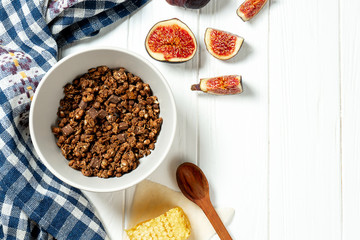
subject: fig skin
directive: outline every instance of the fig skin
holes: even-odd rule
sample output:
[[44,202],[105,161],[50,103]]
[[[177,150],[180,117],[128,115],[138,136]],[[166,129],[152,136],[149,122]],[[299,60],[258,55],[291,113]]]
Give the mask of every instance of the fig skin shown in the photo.
[[[197,51],[198,47],[197,42],[195,36],[191,30],[185,23],[180,20],[176,18],[171,18],[173,19],[164,20],[157,23],[150,29],[145,40],[145,48],[149,55],[154,59],[158,61],[164,62],[175,63],[180,63],[188,61],[192,59],[195,55]],[[182,29],[186,30],[189,35],[190,35],[194,42],[194,50],[192,54],[188,57],[184,58],[174,58],[166,59],[163,53],[155,52],[151,51],[151,50],[148,44],[148,41],[151,35],[151,33],[159,27],[164,26],[170,26],[172,25],[177,25]]]
[[174,6],[178,6],[191,9],[199,9],[207,5],[210,0],[166,0],[169,4]]
[[[240,75],[229,75],[225,76],[221,76],[217,77],[207,78],[200,79],[200,83],[198,84],[194,84],[191,86],[191,90],[194,91],[203,91],[201,92],[217,95],[230,95],[239,94],[243,92],[242,83],[242,76]],[[230,82],[228,80],[225,84],[224,81],[214,84],[214,80],[217,80],[222,78],[227,80],[229,79],[238,80]],[[213,83],[210,82],[212,81]]]
[[245,22],[250,20],[255,16],[257,15],[267,2],[269,0],[245,0],[239,7],[237,10],[237,15]]
[[[204,40],[206,47],[207,51],[213,56],[218,59],[223,60],[228,60],[236,56],[243,44],[244,40],[244,38],[232,33],[220,30],[211,28],[207,28],[205,32]],[[223,56],[216,53],[212,50],[211,43],[210,35],[212,31],[218,31],[227,34],[236,38],[236,41],[233,53],[230,54],[226,56]]]

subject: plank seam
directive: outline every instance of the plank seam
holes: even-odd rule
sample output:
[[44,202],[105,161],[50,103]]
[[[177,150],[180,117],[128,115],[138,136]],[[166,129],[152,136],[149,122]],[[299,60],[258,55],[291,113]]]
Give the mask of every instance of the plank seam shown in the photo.
[[340,141],[339,145],[340,177],[340,192],[341,190],[340,199],[340,239],[342,240],[343,238],[343,180],[342,182],[343,174],[342,164],[343,160],[343,153],[342,132],[343,134],[342,125],[342,116],[343,118],[342,109],[342,62],[341,57],[342,59],[341,46],[341,2],[342,1],[338,0],[338,51],[339,57],[338,61],[339,67],[339,143]]
[[[195,114],[196,119],[195,128],[196,126],[195,132],[196,136],[196,141],[195,152],[196,150],[195,157],[195,162],[199,167],[200,163],[200,151],[199,147],[200,145],[199,140],[200,142],[199,133],[199,110],[198,112],[199,106],[198,96],[199,95],[195,94],[195,106],[196,116]],[[196,80],[198,81],[200,73],[200,69],[199,71],[201,59],[201,54],[200,43],[198,43],[197,57],[196,68],[197,69],[196,74]],[[200,33],[200,14],[201,10],[198,10],[197,13],[197,35],[199,39]]]
[[267,79],[268,77],[267,86],[268,90],[267,94],[268,106],[267,113],[268,117],[267,122],[267,133],[268,143],[267,170],[267,236],[268,234],[267,239],[270,240],[270,12],[271,4],[272,0],[269,0],[268,11],[268,29],[267,50]]
[[[122,198],[123,202],[122,207],[122,228],[123,232],[125,231],[126,227],[125,222],[126,220],[125,215],[127,214],[126,209],[127,205],[126,207],[126,199],[128,190],[126,188],[124,191],[123,189],[123,194]],[[129,35],[130,23],[131,15],[130,15],[126,17],[127,19],[126,24],[127,22],[127,33],[126,44],[126,48],[129,49],[129,43],[130,33]]]

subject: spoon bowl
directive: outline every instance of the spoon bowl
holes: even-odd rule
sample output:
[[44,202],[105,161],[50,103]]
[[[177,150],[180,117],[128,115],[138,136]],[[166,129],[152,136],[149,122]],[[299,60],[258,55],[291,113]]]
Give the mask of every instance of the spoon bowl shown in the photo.
[[209,185],[207,180],[204,174],[200,168],[195,165],[191,163],[186,162],[179,166],[176,174],[177,180],[179,187],[185,196],[189,199],[198,200],[202,199],[208,195],[209,193]]

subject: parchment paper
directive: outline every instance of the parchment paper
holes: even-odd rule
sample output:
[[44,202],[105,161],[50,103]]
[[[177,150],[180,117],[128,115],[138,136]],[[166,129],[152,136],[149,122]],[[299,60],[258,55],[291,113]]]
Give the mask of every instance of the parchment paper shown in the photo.
[[[165,186],[148,180],[145,180],[137,185],[134,195],[133,203],[131,209],[127,229],[132,227],[141,222],[157,217],[172,208],[178,206],[182,208],[188,217],[191,225],[191,234],[189,240],[205,240],[210,238],[214,235],[215,231],[203,212],[198,206],[189,200],[180,192],[175,191]],[[234,209],[230,208],[221,208],[216,210],[223,222],[225,226],[230,223],[234,215]],[[124,239],[127,239],[126,233],[124,233]]]

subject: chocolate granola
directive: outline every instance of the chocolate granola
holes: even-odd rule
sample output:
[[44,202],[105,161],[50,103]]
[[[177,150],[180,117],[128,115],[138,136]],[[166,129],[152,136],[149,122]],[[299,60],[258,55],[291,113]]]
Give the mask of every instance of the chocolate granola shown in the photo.
[[160,111],[158,99],[153,95],[149,84],[145,83],[138,77],[122,68],[116,69],[111,69],[106,66],[89,69],[91,70],[64,86],[64,92],[65,96],[61,99],[57,114],[58,120],[52,130],[57,140],[57,144],[65,158],[69,161],[69,166],[80,171],[86,176],[97,176],[102,178],[119,177],[135,169],[139,164],[139,159],[150,154],[154,148],[163,120],[159,115]]

